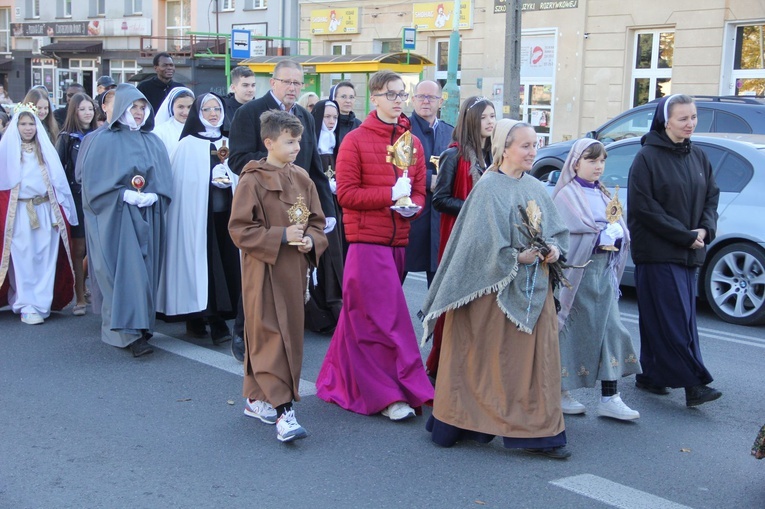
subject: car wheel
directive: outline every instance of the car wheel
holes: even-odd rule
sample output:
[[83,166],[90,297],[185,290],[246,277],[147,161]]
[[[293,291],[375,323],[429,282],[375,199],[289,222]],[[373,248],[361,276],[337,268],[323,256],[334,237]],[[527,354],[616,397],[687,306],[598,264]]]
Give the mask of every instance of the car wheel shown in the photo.
[[765,252],[756,246],[745,243],[735,243],[721,249],[709,261],[704,278],[704,286],[707,299],[714,312],[726,322],[742,325],[753,325],[765,322]]

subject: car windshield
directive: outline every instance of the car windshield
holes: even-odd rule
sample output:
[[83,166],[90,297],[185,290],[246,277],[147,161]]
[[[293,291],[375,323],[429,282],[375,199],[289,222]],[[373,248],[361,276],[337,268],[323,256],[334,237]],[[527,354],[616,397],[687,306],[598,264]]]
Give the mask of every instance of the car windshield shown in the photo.
[[605,144],[627,138],[636,137],[641,137],[649,131],[654,114],[654,108],[645,108],[626,116],[608,125],[601,131],[597,134],[597,139]]

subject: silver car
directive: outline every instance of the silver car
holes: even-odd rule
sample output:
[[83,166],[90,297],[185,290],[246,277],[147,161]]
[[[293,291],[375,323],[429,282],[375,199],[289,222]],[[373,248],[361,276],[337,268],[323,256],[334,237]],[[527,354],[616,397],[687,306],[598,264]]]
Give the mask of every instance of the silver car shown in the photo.
[[[708,248],[705,261],[699,273],[699,295],[704,296],[715,313],[726,322],[744,325],[765,324],[765,135],[735,134],[700,134],[692,136],[692,142],[704,151],[712,164],[716,181],[721,191],[718,209],[719,217],[716,239]],[[640,138],[631,138],[608,144],[605,170],[601,182],[609,188],[620,187],[619,196],[627,213],[627,186],[629,171],[635,156],[641,147]],[[634,265],[630,259],[622,281],[623,285],[634,286]]]

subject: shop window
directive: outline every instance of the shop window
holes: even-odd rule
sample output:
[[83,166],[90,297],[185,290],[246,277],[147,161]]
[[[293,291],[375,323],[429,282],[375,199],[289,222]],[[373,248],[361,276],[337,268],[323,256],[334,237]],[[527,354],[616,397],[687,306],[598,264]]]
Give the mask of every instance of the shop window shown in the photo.
[[671,93],[671,81],[673,62],[674,40],[674,32],[657,30],[636,33],[634,51],[634,63],[632,71],[632,107],[639,106],[657,98],[663,97]]
[[116,83],[128,83],[128,79],[132,76],[140,72],[140,66],[138,66],[136,60],[110,60],[110,74]]
[[741,26],[736,28],[736,37],[732,75],[735,85],[734,91],[735,95],[765,95],[765,24]]
[[[448,62],[449,39],[443,39],[436,41],[436,68],[435,77],[443,85],[447,80]],[[460,83],[461,75],[462,49],[462,42],[460,39],[459,48],[459,53],[457,75],[458,84]]]
[[8,53],[11,51],[10,40],[10,8],[0,8],[0,53]]

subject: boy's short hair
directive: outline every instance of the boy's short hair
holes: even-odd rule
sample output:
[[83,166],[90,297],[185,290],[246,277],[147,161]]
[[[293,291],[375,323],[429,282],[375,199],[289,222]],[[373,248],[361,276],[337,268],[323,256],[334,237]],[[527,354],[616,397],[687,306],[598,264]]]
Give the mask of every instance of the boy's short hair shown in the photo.
[[380,92],[380,91],[384,90],[387,84],[393,81],[399,80],[403,81],[402,77],[398,74],[389,70],[382,70],[373,74],[369,81],[368,86],[370,93]]
[[253,71],[249,67],[243,66],[236,66],[233,70],[232,68],[230,75],[232,83],[236,83],[242,78],[247,78],[255,76]]
[[302,124],[297,117],[285,111],[277,110],[269,110],[260,115],[260,123],[261,139],[264,143],[266,139],[275,140],[285,131],[294,137],[300,137],[304,129]]

